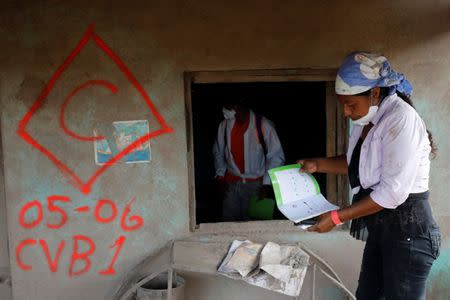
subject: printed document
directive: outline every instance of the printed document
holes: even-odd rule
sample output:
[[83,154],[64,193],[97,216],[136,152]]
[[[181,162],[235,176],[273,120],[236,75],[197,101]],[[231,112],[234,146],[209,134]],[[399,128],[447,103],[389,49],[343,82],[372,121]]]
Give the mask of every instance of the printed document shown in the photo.
[[269,170],[269,175],[271,179],[278,208],[287,218],[296,223],[304,220],[309,219],[330,211],[338,209],[339,207],[330,203],[320,192],[320,188],[316,180],[311,174],[305,173],[300,173],[300,164],[279,167]]

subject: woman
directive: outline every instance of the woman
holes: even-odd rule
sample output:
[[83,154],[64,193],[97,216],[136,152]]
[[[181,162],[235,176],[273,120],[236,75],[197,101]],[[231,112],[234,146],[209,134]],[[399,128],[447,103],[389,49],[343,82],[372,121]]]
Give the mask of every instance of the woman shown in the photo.
[[300,160],[304,172],[317,172],[341,174],[348,174],[353,196],[352,205],[320,216],[316,224],[309,228],[309,231],[328,232],[335,226],[351,220],[351,235],[366,242],[356,296],[360,299],[424,299],[426,280],[432,264],[439,254],[440,240],[439,229],[432,215],[428,199],[428,185],[430,164],[429,155],[435,151],[431,135],[427,131],[425,125],[413,107],[409,97],[412,91],[412,87],[403,75],[394,71],[385,57],[369,53],[355,52],[346,57],[338,72],[335,88],[339,101],[343,106],[344,114],[352,120],[354,127],[349,142],[347,156]]

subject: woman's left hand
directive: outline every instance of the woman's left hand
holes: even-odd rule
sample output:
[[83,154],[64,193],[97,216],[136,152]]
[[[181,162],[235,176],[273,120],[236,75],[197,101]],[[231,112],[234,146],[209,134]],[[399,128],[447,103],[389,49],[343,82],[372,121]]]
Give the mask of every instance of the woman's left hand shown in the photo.
[[332,227],[336,227],[331,218],[331,213],[329,212],[319,216],[318,221],[313,225],[307,229],[308,231],[312,232],[316,232],[323,233],[328,232],[334,228]]

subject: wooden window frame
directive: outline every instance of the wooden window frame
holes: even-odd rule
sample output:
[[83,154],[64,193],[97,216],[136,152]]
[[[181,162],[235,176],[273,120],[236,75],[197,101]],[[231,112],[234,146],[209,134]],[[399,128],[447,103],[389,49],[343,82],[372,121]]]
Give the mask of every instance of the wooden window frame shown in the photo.
[[[336,77],[337,69],[278,69],[215,71],[184,71],[184,84],[187,148],[189,199],[190,231],[202,233],[211,232],[218,233],[222,232],[239,231],[243,232],[275,230],[286,229],[291,222],[286,220],[235,222],[204,223],[196,224],[195,172],[194,165],[194,155],[192,109],[191,88],[192,84],[211,83],[239,83],[262,82],[318,82],[326,82],[326,107],[327,137],[326,148],[327,156],[333,156],[345,154],[348,141],[348,123],[343,116],[342,110],[337,100],[334,90],[334,82]],[[347,176],[327,174],[327,198],[341,207],[348,205],[349,199]]]

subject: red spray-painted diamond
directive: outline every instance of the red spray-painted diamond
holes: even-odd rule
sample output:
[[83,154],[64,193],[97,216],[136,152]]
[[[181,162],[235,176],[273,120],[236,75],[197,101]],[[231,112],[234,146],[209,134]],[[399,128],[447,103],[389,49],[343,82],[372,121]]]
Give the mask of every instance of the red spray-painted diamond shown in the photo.
[[[116,163],[132,151],[153,138],[165,133],[171,133],[173,129],[169,127],[152,102],[145,90],[131,72],[120,59],[98,35],[94,31],[92,24],[85,33],[82,38],[60,67],[58,68],[31,107],[19,123],[17,130],[17,134],[33,147],[49,158],[54,165],[67,177],[69,178],[71,183],[84,194],[89,194],[95,181],[110,167]],[[90,40],[108,56],[136,89],[143,100],[160,126],[160,129],[151,132],[140,137],[113,157],[105,164],[98,168],[94,173],[87,181],[83,181],[76,173],[63,162],[51,151],[41,144],[27,132],[27,126],[34,114],[40,109],[59,78],[69,67],[75,58]],[[80,89],[86,86],[95,84],[104,86],[110,89],[114,94],[116,87],[108,82],[100,80],[89,81],[76,88],[68,97],[61,108],[60,122],[65,132],[76,139],[83,140],[92,140],[102,138],[102,137],[91,138],[78,136],[65,127],[64,122],[64,109],[71,97]]]

